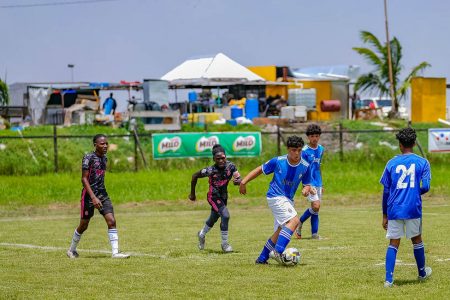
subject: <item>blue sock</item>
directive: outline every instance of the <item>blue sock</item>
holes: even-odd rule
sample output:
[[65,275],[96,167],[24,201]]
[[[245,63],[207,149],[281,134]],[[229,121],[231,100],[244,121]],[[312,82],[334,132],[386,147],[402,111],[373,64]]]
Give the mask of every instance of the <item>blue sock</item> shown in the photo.
[[414,252],[415,259],[417,264],[419,276],[423,277],[426,275],[425,270],[425,255],[423,242],[422,242],[418,244],[413,244]]
[[314,211],[313,212],[312,208],[307,208],[309,209],[306,209],[302,216],[300,218],[300,222],[303,223],[311,216]]
[[313,212],[315,213],[311,215],[311,231],[313,235],[318,233],[319,225],[319,213],[317,212]]
[[271,241],[273,240],[269,239],[268,240],[265,245],[261,253],[258,258],[259,261],[262,262],[266,262],[269,258],[269,254],[273,249],[274,251],[275,244]]
[[391,283],[393,282],[393,276],[395,265],[397,252],[398,250],[397,248],[391,245],[389,245],[387,249],[386,256],[385,269],[386,267],[386,274],[385,281],[387,281]]
[[277,242],[275,246],[275,250],[279,253],[283,253],[286,247],[290,241],[293,233],[290,229],[285,226],[285,227],[282,228],[278,237]]

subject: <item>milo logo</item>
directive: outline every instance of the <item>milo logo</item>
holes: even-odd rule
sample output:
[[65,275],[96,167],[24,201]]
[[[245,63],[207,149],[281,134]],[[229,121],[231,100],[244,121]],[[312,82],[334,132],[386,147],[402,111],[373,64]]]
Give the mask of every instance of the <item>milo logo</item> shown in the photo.
[[161,141],[158,145],[158,152],[160,153],[164,153],[168,151],[172,151],[174,152],[178,150],[181,146],[182,142],[180,137],[174,137],[170,139],[166,137],[165,138],[161,140]]
[[255,145],[256,144],[256,140],[254,136],[250,136],[242,137],[244,136],[239,136],[233,143],[233,150],[237,152],[240,151],[244,150],[248,150],[252,149]]
[[198,152],[202,152],[206,150],[211,150],[214,145],[219,144],[219,140],[217,136],[206,137],[203,136],[197,141],[196,146],[196,151]]

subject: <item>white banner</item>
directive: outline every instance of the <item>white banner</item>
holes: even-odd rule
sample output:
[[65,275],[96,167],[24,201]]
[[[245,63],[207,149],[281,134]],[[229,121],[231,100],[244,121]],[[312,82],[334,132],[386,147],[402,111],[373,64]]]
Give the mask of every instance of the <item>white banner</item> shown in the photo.
[[449,129],[445,128],[441,128],[437,129],[429,129],[428,132],[428,151],[431,152],[437,152],[450,153],[450,127]]

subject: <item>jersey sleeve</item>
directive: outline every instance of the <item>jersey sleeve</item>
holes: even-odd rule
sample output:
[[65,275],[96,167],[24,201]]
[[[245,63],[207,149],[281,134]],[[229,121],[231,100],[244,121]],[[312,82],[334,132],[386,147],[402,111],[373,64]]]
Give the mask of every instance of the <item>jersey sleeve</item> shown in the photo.
[[89,170],[90,168],[90,157],[89,155],[85,155],[82,160],[82,170]]
[[262,172],[266,175],[273,173],[276,167],[278,159],[276,156],[275,158],[273,158],[262,165]]
[[206,177],[208,177],[212,175],[213,171],[212,167],[206,167],[208,168],[204,168],[201,170],[200,171],[199,177],[201,178]]
[[427,180],[431,181],[431,170],[430,165],[428,161],[427,160],[425,166],[424,164],[424,168],[423,170],[421,180],[424,181],[422,180]]
[[383,173],[382,178],[381,176],[380,182],[384,187],[389,188],[391,185],[391,181],[390,170],[389,172],[388,166],[386,166]]
[[312,170],[311,165],[312,167],[311,163],[307,168],[305,173],[302,179],[303,186],[304,185],[309,185],[311,184],[313,180],[312,175]]

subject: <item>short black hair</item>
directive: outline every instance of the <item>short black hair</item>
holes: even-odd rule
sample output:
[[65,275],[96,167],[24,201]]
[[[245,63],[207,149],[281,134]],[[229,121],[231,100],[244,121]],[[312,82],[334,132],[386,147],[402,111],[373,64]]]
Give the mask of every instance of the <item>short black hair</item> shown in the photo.
[[316,134],[321,135],[322,132],[320,126],[319,126],[316,124],[311,124],[307,126],[306,133],[307,136],[314,135]]
[[225,153],[225,151],[223,147],[219,144],[215,144],[212,149],[212,153],[214,157],[216,154],[221,152]]
[[93,143],[95,144],[98,139],[104,137],[106,138],[106,135],[102,134],[98,134],[94,136],[93,139]]
[[413,128],[409,127],[402,129],[396,134],[396,138],[399,140],[400,144],[407,148],[409,148],[413,147],[416,141],[417,136],[415,131]]
[[289,137],[288,136],[287,142],[287,144],[286,142],[288,148],[292,147],[293,148],[302,148],[304,146],[304,142],[302,138],[298,136],[294,135]]

